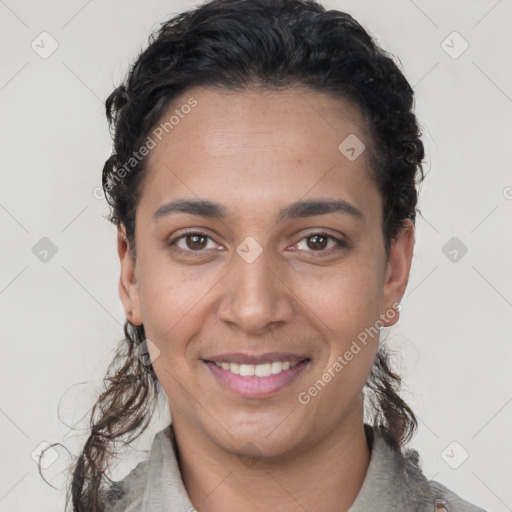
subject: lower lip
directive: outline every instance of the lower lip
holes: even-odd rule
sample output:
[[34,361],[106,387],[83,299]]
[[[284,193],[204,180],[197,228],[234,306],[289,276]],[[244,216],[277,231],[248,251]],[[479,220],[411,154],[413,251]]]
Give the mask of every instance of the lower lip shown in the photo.
[[212,362],[205,362],[213,376],[219,380],[223,385],[233,392],[239,395],[249,397],[262,397],[270,395],[278,391],[293,382],[308,365],[310,361],[306,360],[300,362],[294,367],[266,377],[242,376],[235,374],[216,365]]

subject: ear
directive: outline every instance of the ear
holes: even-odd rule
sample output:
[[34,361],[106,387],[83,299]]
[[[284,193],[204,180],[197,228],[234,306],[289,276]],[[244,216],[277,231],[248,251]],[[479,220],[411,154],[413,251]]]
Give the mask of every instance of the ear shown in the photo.
[[119,294],[125,311],[126,317],[132,324],[137,326],[142,324],[142,320],[140,312],[140,303],[138,289],[138,285],[135,272],[136,264],[131,252],[129,243],[124,226],[120,225],[118,228],[117,239],[117,248],[121,266],[121,273],[119,283]]
[[381,315],[384,326],[388,327],[394,325],[399,319],[400,314],[397,307],[403,296],[407,285],[412,261],[414,242],[415,228],[413,223],[410,219],[406,219],[403,226],[395,239],[391,242],[389,258],[386,266],[383,297],[384,310]]

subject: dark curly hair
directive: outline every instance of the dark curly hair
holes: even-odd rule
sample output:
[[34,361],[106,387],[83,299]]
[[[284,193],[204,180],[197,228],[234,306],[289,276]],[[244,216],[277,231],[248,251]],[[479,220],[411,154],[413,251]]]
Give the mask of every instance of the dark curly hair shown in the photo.
[[[135,218],[146,161],[139,153],[151,132],[174,105],[178,96],[195,86],[241,91],[255,87],[265,90],[298,87],[331,94],[356,106],[363,118],[372,143],[369,149],[372,176],[379,188],[383,201],[383,238],[387,256],[392,241],[400,231],[405,219],[416,220],[417,186],[424,178],[422,167],[424,152],[417,121],[413,111],[413,90],[394,61],[349,14],[325,8],[312,0],[214,0],[166,21],[150,37],[148,46],[136,59],[123,83],[112,92],[106,102],[106,111],[113,138],[113,151],[103,167],[103,188],[111,210],[109,219],[118,227],[123,226],[135,258]],[[115,455],[115,446],[130,442],[146,430],[160,387],[152,367],[142,364],[136,353],[144,339],[144,327],[125,322],[125,337],[107,373],[105,390],[96,403],[91,416],[91,433],[74,468],[70,491],[74,511],[102,511],[107,490],[106,484],[109,459]],[[401,449],[412,436],[417,426],[415,415],[399,395],[401,378],[391,370],[388,354],[381,345],[365,388],[365,413],[374,425],[382,427],[391,443]]]

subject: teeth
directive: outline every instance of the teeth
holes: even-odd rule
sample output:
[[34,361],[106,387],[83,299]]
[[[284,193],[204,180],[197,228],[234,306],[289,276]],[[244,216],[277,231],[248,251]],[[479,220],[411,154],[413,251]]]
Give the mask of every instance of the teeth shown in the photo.
[[225,370],[229,370],[232,373],[243,376],[250,376],[265,377],[276,374],[294,367],[299,363],[297,362],[284,361],[286,362],[274,362],[255,365],[247,364],[242,364],[223,362],[215,362],[215,365]]
[[254,375],[258,377],[266,377],[271,375],[271,363],[267,363],[265,364],[258,365],[253,368],[255,368]]
[[239,368],[239,374],[242,376],[254,376],[255,372],[255,366],[253,365],[245,364],[241,364]]
[[282,363],[280,362],[274,362],[272,363],[271,364],[271,374],[276,374],[282,371]]

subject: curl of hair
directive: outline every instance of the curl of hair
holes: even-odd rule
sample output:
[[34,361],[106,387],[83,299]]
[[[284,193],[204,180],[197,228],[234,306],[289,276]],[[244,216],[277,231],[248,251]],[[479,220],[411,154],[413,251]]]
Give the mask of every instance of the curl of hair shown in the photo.
[[391,445],[398,449],[406,444],[412,437],[417,427],[417,421],[413,412],[403,399],[399,395],[402,381],[401,377],[391,369],[390,355],[382,343],[378,349],[376,357],[365,387],[365,412],[369,419],[370,423],[377,427],[381,427],[381,431]]
[[145,340],[144,329],[125,322],[124,327],[125,339],[117,348],[115,356],[108,368],[105,380],[105,389],[100,395],[91,412],[91,432],[75,465],[70,488],[74,512],[97,512],[103,510],[108,491],[103,484],[111,481],[106,475],[110,460],[116,456],[120,447],[128,445],[143,433],[150,421],[158,395],[158,382],[151,365],[145,365],[140,355],[140,345]]
[[[147,158],[135,158],[163,117],[185,97],[187,91],[196,86],[242,91],[252,88],[268,90],[298,87],[331,94],[356,106],[363,116],[371,144],[367,144],[371,175],[380,190],[382,198],[382,231],[386,254],[407,218],[415,222],[417,199],[417,186],[424,178],[422,167],[424,152],[417,121],[413,111],[413,90],[394,61],[350,15],[336,10],[326,11],[324,7],[311,0],[213,0],[164,22],[150,37],[148,45],[136,59],[123,83],[112,92],[106,102],[106,113],[113,140],[112,153],[105,163],[102,176],[103,189],[111,210],[109,218],[116,226],[123,226],[132,252],[135,258],[135,218]],[[108,387],[99,399],[92,422],[92,433],[76,466],[72,484],[72,499],[76,511],[100,511],[100,486],[113,445],[122,439],[127,442],[137,437],[147,425],[149,401],[157,384],[152,367],[148,373],[134,356],[135,345],[143,341],[143,327],[131,331],[125,326],[128,351],[115,357],[121,366],[108,381]],[[382,426],[396,446],[400,446],[410,438],[416,427],[414,414],[399,396],[400,378],[391,370],[385,351],[380,348],[367,384],[374,421]]]

